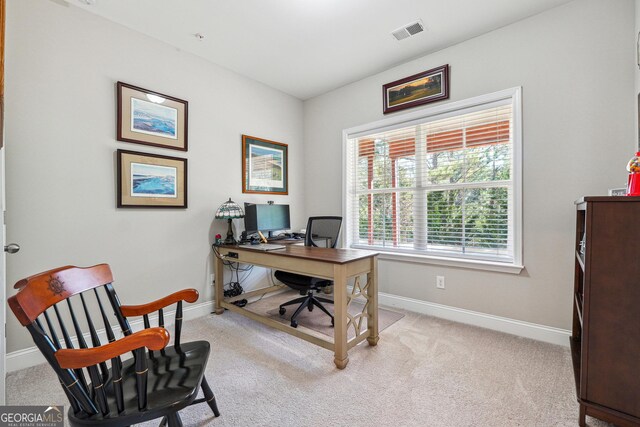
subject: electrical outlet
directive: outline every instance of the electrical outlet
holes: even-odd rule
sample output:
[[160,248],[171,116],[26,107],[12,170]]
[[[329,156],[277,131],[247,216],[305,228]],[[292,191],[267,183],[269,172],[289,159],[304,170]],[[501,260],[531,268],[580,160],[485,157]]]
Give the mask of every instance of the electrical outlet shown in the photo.
[[210,283],[215,283],[215,275],[216,274],[212,273],[210,275]]
[[445,277],[443,276],[436,276],[436,287],[439,289],[445,289]]

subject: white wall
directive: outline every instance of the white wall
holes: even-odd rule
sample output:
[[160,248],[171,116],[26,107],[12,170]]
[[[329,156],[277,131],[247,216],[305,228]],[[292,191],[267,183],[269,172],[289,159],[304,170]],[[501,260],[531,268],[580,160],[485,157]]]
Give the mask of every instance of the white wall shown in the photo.
[[[143,303],[188,286],[200,290],[200,302],[213,299],[209,276],[213,269],[210,245],[214,233],[226,234],[226,223],[212,219],[217,207],[230,196],[236,201],[291,203],[293,227],[304,227],[302,120],[303,109],[301,101],[126,28],[61,2],[34,0],[9,0],[7,5],[6,114],[7,239],[21,244],[21,252],[8,258],[8,296],[15,294],[12,284],[28,275],[66,264],[85,266],[106,262],[112,266],[120,299],[127,304]],[[115,83],[119,80],[189,101],[189,149],[188,153],[116,141]],[[115,150],[123,149],[188,158],[189,207],[185,210],[116,209]],[[289,196],[249,196],[241,194],[241,137],[242,133],[290,144]],[[25,329],[8,313],[7,352],[34,345]]]
[[[634,66],[635,62],[634,1],[579,0],[397,67],[304,102],[306,183],[306,212],[342,211],[341,133],[343,129],[378,120],[383,117],[381,90],[383,84],[444,64],[450,64],[451,102],[516,86],[523,86],[524,263],[527,268],[518,275],[381,260],[379,266],[381,292],[412,298],[553,327],[569,329],[572,303],[575,211],[573,201],[583,195],[606,195],[609,188],[625,186],[626,180],[626,163],[635,150]],[[435,289],[435,275],[445,275],[447,290]]]

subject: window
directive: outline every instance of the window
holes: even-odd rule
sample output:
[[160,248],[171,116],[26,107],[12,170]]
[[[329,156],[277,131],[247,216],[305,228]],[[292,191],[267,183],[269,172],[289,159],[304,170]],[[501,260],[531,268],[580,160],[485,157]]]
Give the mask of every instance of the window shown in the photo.
[[345,131],[346,147],[345,155],[346,237],[348,246],[398,254],[419,255],[426,258],[470,261],[480,265],[500,264],[518,267],[521,263],[520,164],[520,89],[516,88],[468,100],[422,110]]

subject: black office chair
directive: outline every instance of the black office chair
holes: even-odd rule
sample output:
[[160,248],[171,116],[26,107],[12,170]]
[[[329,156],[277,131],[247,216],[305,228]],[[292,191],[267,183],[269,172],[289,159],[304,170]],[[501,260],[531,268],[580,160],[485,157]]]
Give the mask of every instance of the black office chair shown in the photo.
[[[318,292],[324,288],[333,285],[333,281],[325,279],[307,276],[283,271],[275,271],[275,277],[291,288],[299,291],[301,295],[306,295],[306,296],[292,300],[280,305],[279,314],[284,315],[286,311],[285,306],[300,304],[294,313],[291,318],[291,327],[298,327],[297,317],[305,307],[311,312],[315,306],[331,317],[331,325],[334,326],[334,316],[320,303],[323,302],[333,304],[332,300],[325,298],[315,296],[313,291]],[[328,247],[335,248],[338,238],[342,221],[342,217],[334,216],[319,216],[315,217],[310,217],[307,224],[305,240],[305,246],[319,246],[316,242],[327,239]]]

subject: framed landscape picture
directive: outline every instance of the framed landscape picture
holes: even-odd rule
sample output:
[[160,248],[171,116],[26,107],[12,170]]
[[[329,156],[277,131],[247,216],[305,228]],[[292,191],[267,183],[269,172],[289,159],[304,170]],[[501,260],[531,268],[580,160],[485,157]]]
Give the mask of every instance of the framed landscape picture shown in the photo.
[[123,150],[117,150],[117,208],[134,207],[187,208],[187,159]]
[[383,85],[383,113],[385,114],[449,98],[449,66],[448,64],[419,73],[387,84]]
[[188,105],[187,101],[117,81],[117,140],[122,141],[155,146],[184,151],[188,150]]
[[242,179],[243,185],[242,189],[243,193],[277,194],[288,195],[288,146],[285,144],[245,135],[242,135]]

